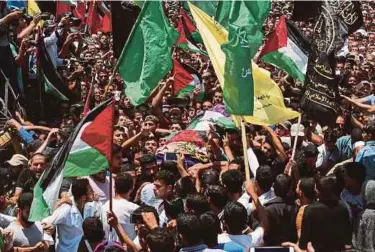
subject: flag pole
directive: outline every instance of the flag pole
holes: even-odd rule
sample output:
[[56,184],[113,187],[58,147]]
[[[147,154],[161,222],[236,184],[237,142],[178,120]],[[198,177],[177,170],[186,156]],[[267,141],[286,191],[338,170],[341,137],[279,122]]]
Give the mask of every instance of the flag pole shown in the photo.
[[300,129],[301,120],[301,116],[298,117],[297,130],[297,135],[296,135],[294,140],[292,153],[291,160],[294,160],[296,150],[298,138],[298,134]]
[[244,157],[245,169],[246,181],[249,182],[250,182],[250,171],[248,159],[247,150],[247,142],[246,131],[245,126],[244,119],[245,118],[241,117],[241,133],[242,137],[243,151]]

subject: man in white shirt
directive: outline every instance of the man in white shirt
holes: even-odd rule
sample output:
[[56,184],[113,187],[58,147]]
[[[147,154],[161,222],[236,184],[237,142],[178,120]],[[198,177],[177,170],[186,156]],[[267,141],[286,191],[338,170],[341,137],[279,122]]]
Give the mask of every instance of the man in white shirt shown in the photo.
[[67,251],[69,252],[78,251],[79,246],[83,233],[82,224],[85,217],[83,214],[86,202],[92,201],[93,196],[93,192],[88,180],[86,179],[78,179],[73,181],[71,189],[72,195],[72,206],[66,203],[62,205],[55,210],[52,215],[44,219],[42,222],[49,223],[55,225],[57,229],[56,242],[56,251]]
[[253,200],[254,206],[256,207],[260,223],[260,224],[253,232],[249,232],[249,229],[246,224],[248,216],[245,207],[241,203],[237,202],[232,202],[226,205],[224,209],[223,224],[226,233],[223,233],[218,236],[218,243],[234,242],[246,249],[256,246],[260,246],[263,241],[263,237],[268,228],[268,221],[266,213],[264,209],[259,200],[257,193],[255,191],[255,186],[251,181],[247,186],[247,190]]
[[[98,198],[98,201],[103,205],[109,200],[110,190],[110,180],[109,176],[106,176],[106,170],[104,170],[92,175],[88,177],[87,178],[94,193]],[[114,188],[112,188],[112,192],[114,196]]]
[[[132,193],[134,186],[134,182],[132,176],[126,173],[123,173],[116,176],[115,181],[115,196],[112,203],[112,210],[114,214],[118,217],[119,224],[122,226],[129,238],[133,240],[136,236],[135,229],[135,225],[131,221],[131,216],[134,210],[138,208],[139,206],[129,201],[130,195]],[[120,242],[114,228],[110,234],[110,228],[107,222],[107,218],[106,217],[110,207],[110,202],[108,201],[103,205],[102,210],[103,225],[106,235],[106,239],[115,241]]]
[[52,21],[48,21],[48,20],[44,22],[44,26],[46,35],[47,36],[43,38],[43,41],[49,56],[54,67],[62,66],[63,64],[63,59],[59,58],[58,55],[58,48],[57,43],[59,39],[63,32],[63,27],[67,24],[68,20],[68,19],[64,17],[58,25],[58,27],[55,31],[55,23]]
[[30,209],[32,202],[34,196],[31,192],[21,194],[18,200],[17,205],[17,218],[6,228],[14,233],[13,240],[13,247],[15,252],[19,248],[30,248],[30,252],[33,249],[48,250],[49,244],[53,244],[53,240],[51,236],[44,233],[42,224],[39,222],[32,222],[28,221]]

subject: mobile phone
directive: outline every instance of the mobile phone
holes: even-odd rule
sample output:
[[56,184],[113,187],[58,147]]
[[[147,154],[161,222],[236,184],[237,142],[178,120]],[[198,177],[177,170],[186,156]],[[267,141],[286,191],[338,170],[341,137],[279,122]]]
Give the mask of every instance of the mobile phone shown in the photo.
[[177,154],[175,153],[165,153],[164,156],[164,160],[168,160],[177,161]]
[[289,248],[281,247],[252,247],[254,248],[250,248],[250,252],[294,252],[294,249],[290,247]]

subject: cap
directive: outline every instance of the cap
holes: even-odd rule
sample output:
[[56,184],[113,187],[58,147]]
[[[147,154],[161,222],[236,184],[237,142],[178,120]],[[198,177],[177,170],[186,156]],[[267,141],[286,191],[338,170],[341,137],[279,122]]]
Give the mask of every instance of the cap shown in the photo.
[[291,122],[287,121],[283,122],[278,124],[281,126],[286,130],[290,130],[292,125]]
[[13,155],[11,159],[5,162],[5,165],[16,166],[26,166],[28,162],[28,159],[24,156],[20,154],[16,154],[14,155]]
[[295,136],[294,137],[298,135],[299,136],[305,136],[305,132],[304,131],[305,129],[303,125],[301,123],[299,126],[299,130],[298,128],[298,124],[293,124],[291,127],[291,136]]

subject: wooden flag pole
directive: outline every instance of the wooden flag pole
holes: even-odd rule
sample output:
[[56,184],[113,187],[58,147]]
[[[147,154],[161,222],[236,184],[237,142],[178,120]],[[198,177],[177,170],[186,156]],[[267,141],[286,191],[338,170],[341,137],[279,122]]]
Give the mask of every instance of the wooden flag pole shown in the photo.
[[247,141],[245,125],[243,117],[241,117],[241,133],[242,137],[243,151],[244,156],[245,170],[246,181],[249,182],[250,182],[250,169],[248,160],[247,149]]

